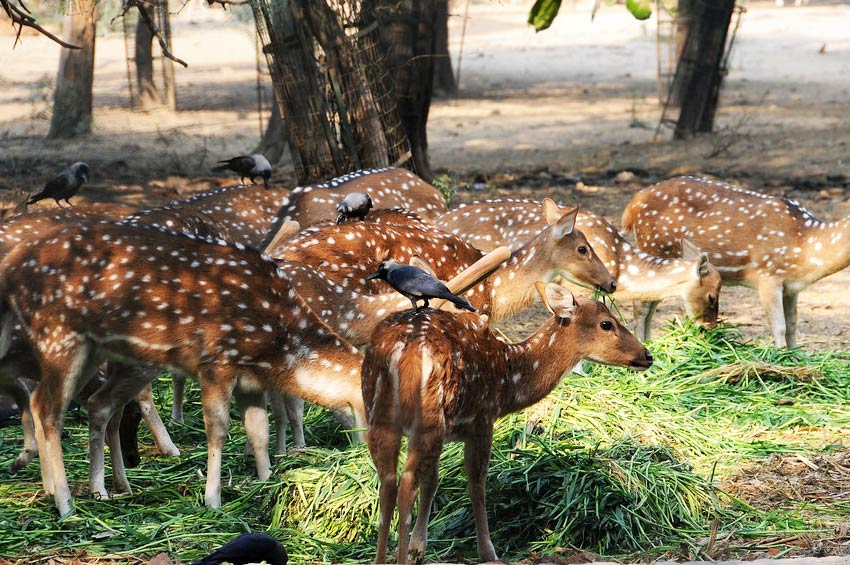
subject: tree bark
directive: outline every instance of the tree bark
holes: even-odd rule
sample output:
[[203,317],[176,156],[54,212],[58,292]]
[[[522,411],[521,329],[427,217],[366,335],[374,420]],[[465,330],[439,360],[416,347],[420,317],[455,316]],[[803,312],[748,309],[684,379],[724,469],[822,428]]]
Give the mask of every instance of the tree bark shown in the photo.
[[258,145],[251,153],[259,153],[265,156],[272,165],[280,161],[284,153],[286,146],[286,131],[282,117],[277,103],[272,104],[272,112],[264,133]]
[[80,49],[72,49],[62,48],[56,85],[51,123],[47,137],[51,139],[70,138],[90,133],[92,117],[92,93],[94,69],[96,4],[90,0],[74,3],[75,10],[65,16],[63,27],[63,39],[69,43],[80,46]]
[[451,96],[457,94],[457,86],[449,51],[449,38],[448,27],[449,5],[448,0],[436,0],[436,24],[435,31],[436,35],[434,83],[434,90],[438,95]]
[[674,133],[674,139],[681,139],[690,137],[696,133],[712,131],[720,89],[725,69],[721,69],[727,36],[734,6],[734,0],[718,0],[714,2],[702,2],[694,3],[688,35],[677,68],[674,84],[681,83],[681,110]]
[[[137,20],[135,39],[135,59],[138,89],[137,105],[143,109],[150,109],[161,106],[162,101],[156,87],[154,79],[153,52],[153,34],[141,15]],[[143,4],[138,7],[139,10],[145,10],[151,19],[155,21],[155,14],[150,4]]]

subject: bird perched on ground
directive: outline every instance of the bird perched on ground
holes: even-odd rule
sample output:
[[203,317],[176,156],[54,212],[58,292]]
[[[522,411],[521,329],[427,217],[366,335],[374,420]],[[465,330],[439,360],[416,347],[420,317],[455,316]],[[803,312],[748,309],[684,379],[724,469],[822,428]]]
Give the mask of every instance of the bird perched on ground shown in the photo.
[[273,537],[262,533],[246,533],[240,535],[209,555],[192,564],[195,565],[217,565],[224,562],[240,565],[248,563],[259,563],[264,561],[272,565],[286,565],[288,558],[285,548]]
[[244,183],[244,178],[249,178],[253,184],[256,184],[255,179],[261,176],[265,188],[268,188],[268,184],[272,171],[271,163],[261,154],[253,154],[239,156],[226,160],[217,161],[221,164],[211,170],[216,171],[230,170],[235,172],[240,175],[240,182]]
[[69,199],[77,193],[82,185],[88,181],[89,167],[85,162],[77,162],[72,165],[58,174],[47,182],[41,192],[33,196],[27,200],[26,204],[30,205],[43,199],[49,198],[53,198],[61,208],[60,200],[65,200],[70,207],[71,204]]
[[354,192],[347,195],[337,207],[338,216],[337,219],[337,225],[352,218],[357,218],[363,221],[373,205],[371,198],[368,193],[362,192]]
[[424,300],[423,308],[429,307],[429,299],[436,298],[448,300],[460,308],[473,312],[477,310],[465,300],[455,295],[440,281],[421,269],[410,265],[399,264],[390,260],[381,262],[378,271],[367,276],[367,280],[381,279],[385,281],[398,292],[410,299],[414,309],[419,310],[416,303],[417,300]]

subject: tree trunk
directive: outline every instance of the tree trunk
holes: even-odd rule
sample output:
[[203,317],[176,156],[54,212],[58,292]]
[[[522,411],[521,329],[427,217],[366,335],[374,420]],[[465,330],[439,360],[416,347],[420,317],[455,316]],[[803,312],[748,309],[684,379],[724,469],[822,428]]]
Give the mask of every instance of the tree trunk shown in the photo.
[[394,79],[395,92],[398,102],[398,113],[411,147],[414,171],[424,179],[430,181],[433,177],[428,159],[427,122],[433,90],[434,78],[434,55],[436,47],[437,0],[375,0],[375,6],[387,54],[387,64]]
[[[690,21],[693,16],[694,6],[697,0],[678,0],[677,7],[677,12],[675,20],[676,28],[676,60],[680,62],[688,34]],[[675,79],[671,85],[667,103],[671,107],[680,107],[684,94],[685,81],[676,82]]]
[[719,93],[725,69],[721,69],[728,30],[734,7],[734,0],[719,0],[710,3],[702,2],[694,4],[688,35],[677,68],[674,84],[681,83],[681,110],[674,133],[674,139],[688,138],[698,132],[708,132],[712,131]]
[[270,117],[264,133],[258,145],[251,153],[259,153],[264,155],[272,165],[276,164],[282,158],[286,145],[286,132],[278,105],[275,102],[272,106],[272,113]]
[[62,48],[61,53],[54,97],[54,104],[50,128],[47,137],[51,139],[62,138],[69,138],[90,133],[92,117],[92,94],[94,65],[96,4],[92,1],[75,3],[79,9],[65,16],[63,27],[63,39],[72,44],[79,45],[81,49],[70,49]]
[[[154,37],[144,19],[140,16],[137,20],[135,39],[135,60],[137,76],[138,91],[137,104],[141,109],[151,109],[161,106],[162,102],[154,81],[153,50],[153,41]],[[154,11],[150,4],[139,4],[138,10],[145,10],[152,21],[156,21]]]
[[435,29],[436,37],[434,83],[434,90],[439,95],[450,96],[457,93],[457,87],[449,51],[449,38],[448,27],[449,5],[448,0],[436,0],[436,25]]

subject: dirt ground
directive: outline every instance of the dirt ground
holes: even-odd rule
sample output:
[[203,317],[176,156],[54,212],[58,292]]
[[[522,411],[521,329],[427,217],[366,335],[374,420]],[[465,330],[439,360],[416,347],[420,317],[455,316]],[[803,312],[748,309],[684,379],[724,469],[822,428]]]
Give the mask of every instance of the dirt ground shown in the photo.
[[[778,8],[771,2],[749,2],[738,32],[719,111],[716,133],[685,142],[672,142],[669,128],[656,129],[661,113],[657,93],[656,21],[635,22],[622,6],[606,6],[591,23],[590,1],[566,2],[553,28],[536,35],[525,23],[530,2],[472,2],[463,36],[463,1],[453,2],[450,35],[455,68],[460,70],[460,95],[434,101],[429,120],[430,157],[433,168],[462,183],[455,202],[504,196],[553,197],[564,203],[577,203],[616,222],[632,192],[660,179],[681,174],[705,174],[763,191],[795,198],[823,219],[838,219],[850,213],[850,3],[811,1],[807,6]],[[116,199],[139,205],[156,204],[232,180],[209,176],[213,161],[251,150],[259,139],[260,116],[257,110],[257,61],[252,27],[219,10],[212,10],[193,0],[173,19],[174,53],[190,63],[187,69],[177,68],[178,112],[128,110],[127,73],[123,34],[108,30],[97,41],[94,134],[68,143],[46,142],[52,87],[60,49],[45,39],[25,33],[22,44],[12,51],[13,34],[7,21],[0,19],[0,196],[10,203],[41,187],[50,174],[78,159],[91,163],[93,174],[81,197],[90,200]],[[843,270],[800,294],[798,341],[803,348],[848,349],[847,321],[850,317],[849,274]],[[768,329],[754,291],[726,288],[721,299],[723,319],[740,325],[747,336],[762,340]],[[292,186],[292,168],[279,164],[272,181],[276,186]],[[741,479],[741,490],[774,487],[762,476]],[[509,329],[518,336],[534,324],[532,316],[520,319]],[[817,464],[846,476],[847,460]],[[676,313],[675,305],[662,306],[658,320]],[[773,468],[781,470],[800,462],[777,461]],[[847,553],[846,543],[828,552]]]

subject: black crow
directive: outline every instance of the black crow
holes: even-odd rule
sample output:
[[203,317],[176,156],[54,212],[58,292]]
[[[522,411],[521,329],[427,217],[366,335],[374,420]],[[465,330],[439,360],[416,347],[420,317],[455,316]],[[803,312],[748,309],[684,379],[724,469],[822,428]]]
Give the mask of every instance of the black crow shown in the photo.
[[76,162],[47,182],[42,191],[30,198],[26,203],[28,206],[45,198],[53,198],[61,208],[60,199],[65,201],[71,206],[69,199],[78,192],[83,183],[88,182],[89,166],[83,162]]
[[373,205],[371,198],[368,193],[362,192],[354,192],[347,195],[337,207],[338,216],[337,219],[337,225],[351,218],[357,218],[363,221]]
[[268,182],[272,172],[272,167],[268,160],[261,154],[246,155],[239,156],[226,160],[219,161],[220,165],[216,166],[211,170],[218,171],[231,170],[240,175],[240,182],[244,183],[244,178],[249,178],[252,184],[256,184],[254,179],[261,176],[265,188],[268,188]]
[[383,280],[400,293],[411,300],[414,309],[419,310],[416,304],[416,300],[424,300],[423,308],[428,307],[429,299],[436,298],[448,300],[460,308],[475,312],[475,308],[463,299],[453,294],[444,284],[421,269],[410,265],[399,264],[393,261],[383,261],[376,272],[368,276],[367,280],[379,279]]
[[285,548],[273,537],[262,533],[246,533],[240,535],[217,550],[192,565],[217,565],[223,562],[227,562],[236,565],[242,565],[248,563],[259,563],[264,561],[272,565],[286,565],[288,558]]

